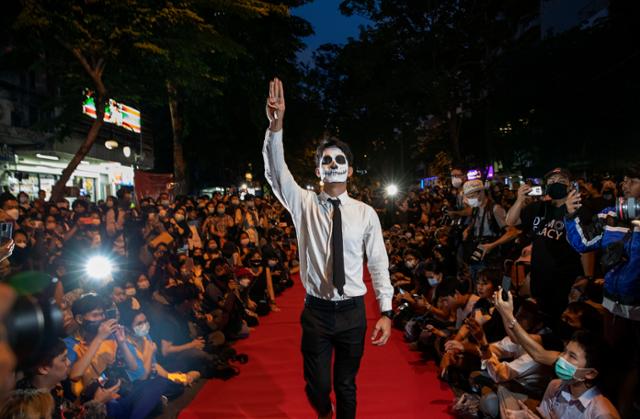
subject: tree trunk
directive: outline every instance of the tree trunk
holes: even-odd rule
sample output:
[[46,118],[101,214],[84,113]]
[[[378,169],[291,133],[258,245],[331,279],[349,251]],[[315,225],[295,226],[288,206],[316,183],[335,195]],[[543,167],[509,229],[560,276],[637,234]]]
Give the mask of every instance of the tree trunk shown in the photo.
[[185,194],[189,192],[189,180],[186,174],[187,165],[184,157],[183,146],[184,127],[177,90],[173,82],[167,81],[168,101],[172,126],[173,142],[173,151],[174,181],[175,183],[174,194]]
[[458,163],[462,162],[461,156],[460,141],[460,129],[461,119],[454,108],[450,111],[449,126],[449,133],[450,143],[454,160],[457,164]]
[[94,83],[95,89],[95,95],[96,119],[93,123],[83,143],[67,166],[62,172],[61,177],[56,183],[52,189],[50,202],[55,202],[64,197],[64,191],[66,184],[77,167],[90,151],[99,134],[100,129],[104,123],[105,101],[107,94],[106,88],[102,80],[103,73],[106,65],[105,60],[101,58],[92,61],[93,65],[90,64],[80,49],[71,46],[61,42],[63,46],[69,50],[82,66]]
[[76,152],[74,156],[67,166],[62,172],[61,176],[52,189],[50,202],[56,202],[64,197],[64,191],[67,183],[74,171],[90,151],[98,136],[100,130],[104,122],[104,115],[105,97],[103,88],[103,92],[96,92],[95,102],[96,110],[96,118],[91,127],[83,143]]

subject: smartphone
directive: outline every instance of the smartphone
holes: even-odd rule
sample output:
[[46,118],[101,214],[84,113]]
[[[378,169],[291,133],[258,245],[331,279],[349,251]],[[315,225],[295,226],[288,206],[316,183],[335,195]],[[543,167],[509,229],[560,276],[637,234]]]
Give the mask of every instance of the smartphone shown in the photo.
[[573,188],[576,192],[577,193],[581,192],[580,191],[579,183],[574,181],[573,183],[572,181],[572,186]]
[[113,319],[117,319],[118,315],[118,313],[117,308],[110,308],[106,310],[105,309],[104,315],[105,313],[105,318],[108,320]]
[[503,301],[508,301],[508,294],[510,290],[511,286],[511,278],[505,275],[504,277],[503,275],[502,286],[502,296]]
[[532,196],[541,196],[543,195],[542,188],[541,186],[533,186],[532,185],[531,190],[527,195]]
[[11,223],[0,223],[0,241],[11,240],[12,238],[12,232],[13,224]]

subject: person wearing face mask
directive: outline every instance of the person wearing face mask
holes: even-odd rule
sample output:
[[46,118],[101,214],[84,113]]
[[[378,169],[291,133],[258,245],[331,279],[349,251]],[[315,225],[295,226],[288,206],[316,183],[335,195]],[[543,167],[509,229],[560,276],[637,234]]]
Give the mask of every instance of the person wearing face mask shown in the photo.
[[601,375],[608,371],[605,367],[608,357],[606,344],[598,332],[582,330],[575,332],[568,341],[563,352],[547,350],[523,328],[513,314],[513,295],[509,292],[506,302],[502,297],[500,289],[494,297],[494,304],[502,318],[504,326],[512,340],[520,345],[538,363],[553,367],[558,378],[550,382],[536,413],[532,412],[520,399],[510,398],[508,393],[503,392],[503,396],[506,401],[503,416],[509,418],[525,417],[530,418],[541,416],[542,418],[593,419],[597,418],[618,419],[620,415],[614,406],[601,392],[598,385]]
[[67,355],[71,364],[69,377],[72,381],[72,391],[78,396],[93,383],[115,362],[118,353],[122,356],[128,368],[136,369],[137,365],[132,354],[131,348],[127,343],[124,329],[118,325],[117,320],[105,318],[103,299],[95,294],[86,294],[74,302],[72,306],[72,311],[75,321],[81,326],[76,333],[64,339],[67,350]]
[[226,207],[224,203],[220,202],[216,205],[216,210],[215,214],[209,216],[205,221],[202,228],[208,240],[215,238],[217,239],[220,245],[222,245],[226,242],[229,231],[235,226],[234,218],[226,213]]
[[137,277],[136,282],[136,298],[139,302],[143,310],[151,301],[152,291],[151,287],[151,283],[148,277],[144,273],[140,273]]
[[159,397],[164,395],[173,399],[183,393],[185,387],[190,386],[199,379],[200,375],[198,371],[181,372],[181,371],[169,372],[157,361],[158,351],[156,343],[150,338],[150,324],[144,313],[139,310],[131,310],[123,313],[122,322],[129,332],[127,336],[128,341],[133,347],[138,368],[132,370],[127,368],[126,372],[134,387],[146,386],[149,393],[149,387],[153,388]]
[[31,269],[32,264],[31,255],[31,246],[29,246],[29,240],[26,234],[22,231],[16,231],[13,238],[15,245],[12,256],[9,259],[11,266],[12,272],[19,272]]
[[463,246],[465,262],[469,264],[472,277],[475,281],[477,273],[482,269],[498,260],[501,254],[501,246],[513,241],[519,233],[516,229],[507,227],[505,219],[507,213],[500,205],[491,200],[485,191],[483,182],[479,180],[469,180],[463,185],[464,201],[473,209],[468,221],[468,225],[463,234]]
[[251,251],[255,249],[254,245],[251,240],[248,233],[244,231],[239,234],[241,235],[240,236],[238,242],[240,246],[239,251],[240,249],[240,257],[243,258],[248,255]]
[[257,209],[256,209],[253,195],[247,194],[244,199],[245,206],[240,208],[236,212],[235,225],[247,234],[252,244],[256,247],[259,243],[258,227],[260,222],[260,218]]
[[0,194],[0,210],[2,210],[6,216],[0,218],[7,218],[11,220],[14,224],[14,230],[17,226],[17,222],[20,216],[19,205],[18,200],[11,194],[7,192]]
[[[567,200],[568,213],[566,219],[568,241],[575,250],[582,253],[601,250],[600,265],[604,273],[603,306],[606,310],[605,315],[605,337],[615,351],[615,357],[619,359],[627,359],[632,362],[613,366],[618,385],[614,386],[618,404],[624,416],[640,416],[640,407],[635,403],[640,397],[640,329],[640,270],[637,265],[640,260],[640,233],[637,220],[627,219],[632,217],[614,207],[607,207],[594,217],[590,218],[582,213],[583,201],[579,195],[571,193]],[[640,199],[640,169],[636,167],[627,167],[621,189],[625,198],[632,208],[634,200]],[[633,386],[626,383],[637,383]]]
[[523,233],[532,235],[532,247],[530,281],[531,295],[538,301],[541,311],[549,315],[556,322],[566,304],[571,287],[577,277],[584,274],[580,254],[568,243],[565,217],[568,212],[566,203],[571,189],[571,175],[566,169],[556,168],[545,175],[546,191],[546,198],[525,204],[532,187],[524,183],[518,191],[518,199],[507,215],[507,223],[518,228]]

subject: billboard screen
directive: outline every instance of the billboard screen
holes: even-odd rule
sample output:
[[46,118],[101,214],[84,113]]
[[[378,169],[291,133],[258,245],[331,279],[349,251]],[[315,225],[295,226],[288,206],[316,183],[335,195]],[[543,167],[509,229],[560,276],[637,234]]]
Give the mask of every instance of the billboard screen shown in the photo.
[[[140,111],[109,98],[105,106],[105,111],[104,120],[105,122],[114,124],[139,134],[141,131],[141,126]],[[83,114],[87,115],[95,119],[96,115],[95,101],[93,96],[93,92],[85,92],[85,99],[82,108]]]

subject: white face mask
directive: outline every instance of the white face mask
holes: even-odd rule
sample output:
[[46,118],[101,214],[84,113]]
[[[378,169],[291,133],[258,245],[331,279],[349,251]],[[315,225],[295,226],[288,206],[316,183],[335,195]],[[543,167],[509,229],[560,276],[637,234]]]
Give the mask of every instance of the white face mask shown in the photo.
[[135,334],[139,337],[145,337],[149,334],[150,328],[150,324],[149,322],[145,322],[138,325],[133,328]]
[[477,198],[467,198],[467,202],[470,207],[479,207],[480,205],[480,200]]
[[12,208],[14,209],[9,209],[4,212],[9,216],[9,217],[15,221],[17,221],[19,217],[19,210],[16,208]]
[[347,181],[349,165],[345,154],[338,147],[329,147],[323,151],[322,159],[319,166],[320,178],[325,183],[341,183]]
[[457,177],[452,177],[451,183],[454,188],[459,188],[463,183],[462,179]]
[[431,287],[433,287],[439,284],[439,282],[438,278],[434,277],[430,277],[426,279],[428,280],[428,282]]

